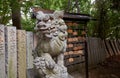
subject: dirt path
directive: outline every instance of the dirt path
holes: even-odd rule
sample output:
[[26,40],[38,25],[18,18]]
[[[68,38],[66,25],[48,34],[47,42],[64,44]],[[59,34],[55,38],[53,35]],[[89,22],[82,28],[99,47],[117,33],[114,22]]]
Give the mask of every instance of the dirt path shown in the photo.
[[[94,68],[90,69],[89,72],[89,78],[120,78],[120,56],[116,56],[118,57],[112,57],[107,59],[105,63],[101,64],[100,64]],[[74,72],[70,74],[72,75],[76,78],[85,78],[84,74],[76,72]]]

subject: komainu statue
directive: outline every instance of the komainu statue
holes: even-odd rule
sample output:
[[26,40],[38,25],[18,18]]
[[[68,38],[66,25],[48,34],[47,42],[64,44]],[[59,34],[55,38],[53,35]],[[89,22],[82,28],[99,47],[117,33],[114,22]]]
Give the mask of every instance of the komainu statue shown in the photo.
[[35,29],[38,40],[38,42],[34,52],[34,56],[35,58],[34,63],[35,67],[40,75],[41,78],[73,78],[68,74],[67,69],[64,65],[64,57],[63,53],[66,51],[66,39],[68,34],[67,33],[67,27],[63,19],[62,20],[64,13],[63,11],[56,11],[52,14],[46,14],[41,11],[38,11],[36,14],[36,20],[37,18],[36,27],[33,29]]

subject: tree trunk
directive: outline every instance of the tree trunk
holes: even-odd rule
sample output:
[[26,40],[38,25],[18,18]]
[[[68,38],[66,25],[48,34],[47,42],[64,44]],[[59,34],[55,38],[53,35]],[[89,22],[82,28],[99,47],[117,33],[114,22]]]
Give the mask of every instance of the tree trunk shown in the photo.
[[15,0],[11,1],[11,6],[12,14],[12,18],[13,26],[16,26],[18,28],[16,29],[21,29],[21,16],[20,9],[20,5],[18,0]]

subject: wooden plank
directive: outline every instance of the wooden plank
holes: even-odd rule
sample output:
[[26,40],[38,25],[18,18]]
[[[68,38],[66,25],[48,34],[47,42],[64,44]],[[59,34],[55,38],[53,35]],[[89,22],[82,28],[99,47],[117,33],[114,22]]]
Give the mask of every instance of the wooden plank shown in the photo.
[[97,43],[96,44],[96,50],[97,48],[96,53],[97,57],[96,55],[97,60],[96,64],[98,64],[102,62],[102,54],[101,47],[101,43],[100,38],[96,38]]
[[5,78],[5,74],[6,76],[5,71],[6,73],[5,68],[5,38],[4,29],[4,25],[0,25],[0,78]]
[[110,56],[113,56],[114,54],[109,43],[109,40],[104,41],[106,42],[106,45],[108,49]]
[[92,50],[93,50],[92,46],[93,48],[92,40],[91,39],[93,38],[89,37],[89,43],[90,55],[91,61],[90,59],[91,65],[91,67],[94,63],[93,52]]
[[101,51],[100,42],[100,38],[95,38],[96,40],[95,44],[96,48],[96,50],[95,54],[96,52],[95,56],[96,54],[95,59],[97,59],[96,64],[102,63],[101,62],[101,57],[102,59],[101,55],[102,55]]
[[7,45],[6,50],[7,54],[6,52],[7,58],[7,64],[8,62],[7,67],[7,78],[17,78],[17,51],[16,38],[16,27],[12,27],[8,26],[10,27],[6,27],[6,39]]
[[98,60],[96,59],[95,58],[96,54],[95,53],[95,44],[96,44],[93,37],[92,39],[91,37],[91,44],[90,42],[91,47],[92,57],[93,64],[94,66],[96,62]]
[[27,69],[29,69],[33,68],[33,57],[32,53],[33,47],[33,33],[31,32],[27,32]]
[[101,60],[100,58],[101,62],[105,61],[106,57],[106,50],[105,46],[103,42],[103,40],[99,39],[99,43],[100,47],[99,49],[101,54]]
[[106,46],[105,40],[103,40],[103,46],[105,50],[106,58],[110,57],[108,50]]
[[110,40],[111,47],[115,55],[117,55],[117,52],[114,45],[113,40]]
[[91,54],[90,49],[90,41],[88,36],[86,39],[87,40],[87,44],[88,54],[88,64],[90,67],[91,63],[91,57],[90,52]]
[[96,54],[95,59],[97,59],[96,64],[96,65],[100,63],[101,61],[101,56],[102,54],[100,48],[101,48],[100,45],[100,41],[99,43],[100,38],[95,38],[96,40],[95,45],[96,47],[95,56]]
[[117,41],[115,39],[113,42],[116,49],[117,54],[119,55],[120,54],[120,50],[118,48]]
[[118,49],[120,50],[120,39],[117,40]]
[[91,64],[92,65],[96,65],[104,61],[105,59],[106,53],[105,55],[105,50],[103,46],[102,40],[99,38],[94,38],[96,37],[92,38],[89,38],[89,40],[88,45],[89,43],[88,47],[89,45],[88,51],[91,53],[88,53],[89,57],[88,55],[89,61]]
[[93,59],[94,63],[93,61],[94,65],[96,65],[98,60],[98,54],[96,53],[97,51],[96,50],[97,48],[96,43],[97,45],[97,40],[94,38],[91,39],[91,44],[93,44],[92,47],[93,57],[92,55]]
[[119,51],[118,51],[120,55],[120,48],[119,39],[117,39],[116,42],[117,46]]
[[104,47],[103,46],[102,41],[99,37],[98,39],[98,46],[99,50],[98,48],[99,52],[99,63],[102,63],[104,60],[104,56],[105,58],[104,54],[105,55]]
[[27,70],[26,66],[27,68],[26,61],[26,32],[23,30],[18,30],[17,33],[18,37],[17,35],[18,43],[18,78],[26,78],[26,68]]

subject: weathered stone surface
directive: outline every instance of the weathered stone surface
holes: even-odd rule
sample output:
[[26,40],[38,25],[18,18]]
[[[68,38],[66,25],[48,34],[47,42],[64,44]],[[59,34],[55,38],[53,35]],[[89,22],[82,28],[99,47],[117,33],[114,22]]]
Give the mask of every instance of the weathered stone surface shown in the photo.
[[33,47],[33,33],[31,32],[27,32],[27,36],[26,34],[27,37],[27,41],[26,39],[27,43],[27,58],[26,56],[27,60],[27,69],[32,69],[33,67],[33,57],[32,53]]
[[5,38],[4,34],[5,36],[4,31],[4,26],[0,24],[0,78],[5,78],[6,73],[4,72],[6,72],[5,69]]
[[37,20],[36,26],[35,28],[38,41],[37,45],[35,49],[34,56],[35,58],[34,63],[35,67],[38,71],[41,76],[41,78],[70,78],[69,73],[68,75],[67,69],[64,65],[64,54],[63,54],[66,50],[67,43],[66,42],[66,38],[68,34],[67,33],[67,27],[63,19],[62,20],[63,14],[63,12],[61,11],[56,11],[52,14],[51,15],[47,14],[44,14],[44,13],[40,11],[41,12],[35,13],[37,14],[36,17],[38,21]]
[[17,78],[17,51],[16,38],[16,27],[12,27],[8,26],[10,27],[6,27],[6,44],[7,42],[6,49],[6,53],[7,67],[7,78]]
[[50,53],[45,53],[40,57],[36,57],[36,60],[35,58],[34,63],[37,69],[39,69],[39,73],[42,74],[40,75],[44,77],[45,74],[45,78],[69,78],[68,74],[67,69],[66,67],[62,65],[62,66],[55,63],[55,62],[49,54]]
[[19,47],[18,48],[18,78],[26,78],[26,71],[27,67],[26,60],[26,32],[23,30],[18,30],[17,33],[18,37],[17,35],[18,42],[17,42]]

